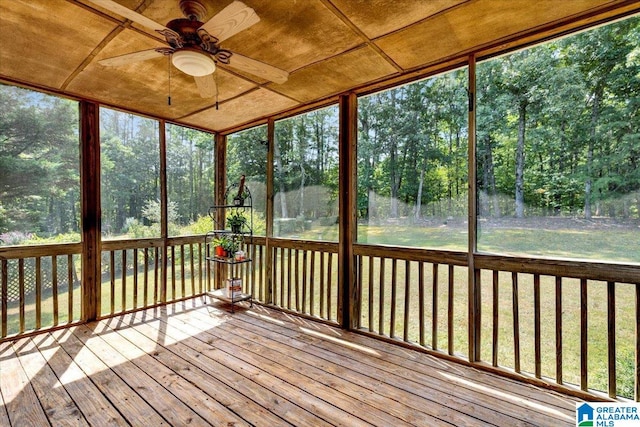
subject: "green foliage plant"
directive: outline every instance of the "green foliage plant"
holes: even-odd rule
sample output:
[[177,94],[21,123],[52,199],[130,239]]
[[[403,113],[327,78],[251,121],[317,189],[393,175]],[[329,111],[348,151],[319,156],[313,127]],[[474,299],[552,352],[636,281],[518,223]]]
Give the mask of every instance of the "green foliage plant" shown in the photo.
[[227,256],[230,256],[236,252],[239,248],[239,241],[234,236],[226,235],[221,235],[212,240],[214,247],[218,246],[222,248],[226,252]]
[[234,210],[228,214],[226,220],[227,224],[231,229],[234,233],[239,233],[242,229],[247,223],[247,219],[242,212],[238,211],[239,210]]

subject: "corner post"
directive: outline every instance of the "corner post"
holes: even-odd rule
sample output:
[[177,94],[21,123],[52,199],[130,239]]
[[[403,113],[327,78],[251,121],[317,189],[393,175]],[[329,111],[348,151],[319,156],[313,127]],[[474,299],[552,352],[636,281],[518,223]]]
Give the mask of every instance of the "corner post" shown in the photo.
[[354,329],[359,326],[360,314],[360,305],[358,287],[355,274],[355,263],[353,245],[356,239],[356,195],[357,191],[356,174],[357,122],[357,97],[354,92],[340,97],[339,104],[340,121],[339,126],[339,174],[341,178],[339,184],[339,228],[338,263],[339,269],[338,286],[339,290],[338,309],[338,320],[344,329]]
[[90,321],[96,319],[100,314],[99,303],[101,299],[100,290],[101,236],[100,178],[99,108],[97,104],[86,101],[80,101],[80,138],[81,152],[80,165],[82,228],[82,253],[81,257],[82,269],[82,321]]

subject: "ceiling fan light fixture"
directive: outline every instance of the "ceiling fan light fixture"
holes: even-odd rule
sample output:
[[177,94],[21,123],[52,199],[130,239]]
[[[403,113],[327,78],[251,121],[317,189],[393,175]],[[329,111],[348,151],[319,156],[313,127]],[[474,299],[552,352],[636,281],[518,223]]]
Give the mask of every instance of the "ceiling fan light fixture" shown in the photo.
[[211,74],[215,71],[215,62],[209,55],[195,51],[189,50],[182,50],[172,53],[172,62],[175,67],[186,74],[199,77]]

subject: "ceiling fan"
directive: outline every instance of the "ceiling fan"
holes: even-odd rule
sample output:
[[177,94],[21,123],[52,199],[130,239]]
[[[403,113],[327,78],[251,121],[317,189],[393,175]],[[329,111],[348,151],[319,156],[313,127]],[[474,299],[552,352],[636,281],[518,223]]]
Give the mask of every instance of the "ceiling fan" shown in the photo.
[[88,0],[96,5],[160,33],[166,40],[168,47],[163,47],[135,52],[101,60],[99,63],[106,66],[118,66],[168,55],[173,65],[186,74],[193,76],[201,96],[205,98],[217,96],[217,88],[213,75],[217,62],[280,84],[288,80],[288,72],[267,64],[219,47],[221,42],[243,30],[257,23],[260,19],[253,9],[238,0],[234,1],[205,23],[201,22],[206,14],[206,7],[196,0],[180,0],[180,7],[185,17],[172,20],[164,26],[111,0]]

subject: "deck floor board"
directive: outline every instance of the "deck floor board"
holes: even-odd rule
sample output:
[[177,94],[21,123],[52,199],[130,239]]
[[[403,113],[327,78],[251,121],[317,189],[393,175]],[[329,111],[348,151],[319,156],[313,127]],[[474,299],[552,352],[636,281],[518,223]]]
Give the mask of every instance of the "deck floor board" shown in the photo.
[[222,304],[208,304],[208,300],[194,299],[162,307],[128,314],[66,329],[0,344],[0,426],[47,425],[72,425],[271,426],[575,426],[575,398],[502,377],[368,337],[258,306],[241,308],[231,315]]

